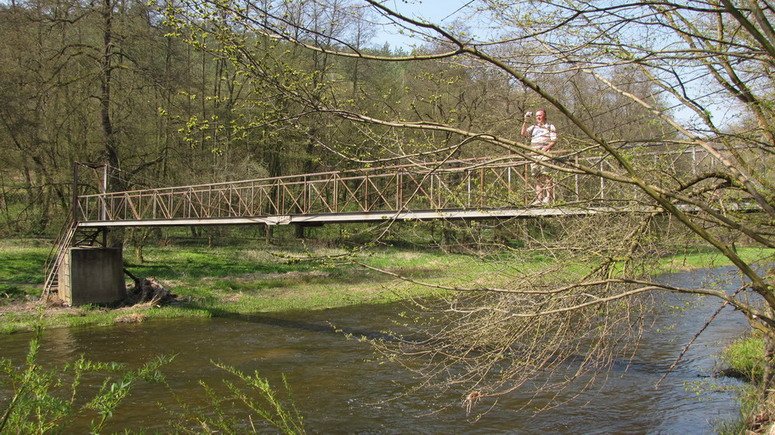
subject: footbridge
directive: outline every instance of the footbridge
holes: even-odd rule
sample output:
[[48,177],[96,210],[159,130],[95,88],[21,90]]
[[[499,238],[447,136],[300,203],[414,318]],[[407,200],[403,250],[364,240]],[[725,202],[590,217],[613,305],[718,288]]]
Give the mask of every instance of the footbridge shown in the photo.
[[[646,199],[634,189],[608,182],[603,178],[574,171],[552,173],[556,196],[553,204],[540,207],[531,205],[535,195],[531,166],[537,164],[516,156],[386,166],[353,170],[335,171],[227,182],[79,195],[74,198],[73,219],[75,225],[84,228],[136,227],[147,226],[248,224],[285,225],[290,224],[308,225],[399,220],[512,218],[585,214],[626,210]],[[703,166],[714,165],[713,160],[705,152],[693,148],[682,152],[659,152],[641,153],[640,157],[650,170],[696,172]],[[571,155],[540,163],[567,169],[580,165],[619,173],[615,163],[608,158]]]
[[[108,168],[104,166],[98,193],[78,194],[79,172],[74,170],[72,217],[57,241],[48,264],[44,294],[56,291],[60,269],[70,247],[96,243],[98,233],[111,228],[124,227],[254,224],[275,225],[316,225],[339,223],[445,219],[493,219],[553,217],[640,211],[651,212],[657,209],[637,189],[577,170],[580,166],[617,173],[621,171],[610,156],[585,156],[581,154],[571,154],[548,159],[511,156],[405,164],[204,184],[107,192]],[[668,152],[661,146],[628,149],[639,170],[678,174],[689,174],[711,169],[716,163],[714,158],[698,147]],[[551,205],[534,205],[536,180],[530,173],[538,163],[548,169],[555,186],[555,198]]]

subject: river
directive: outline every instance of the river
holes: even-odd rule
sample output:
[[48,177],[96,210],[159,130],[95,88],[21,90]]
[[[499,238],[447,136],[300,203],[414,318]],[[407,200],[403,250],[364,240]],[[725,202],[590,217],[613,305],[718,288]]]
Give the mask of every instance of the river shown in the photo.
[[[653,328],[643,337],[637,357],[629,364],[621,361],[597,384],[569,403],[539,414],[533,411],[549,398],[540,396],[525,407],[531,397],[518,391],[500,400],[494,409],[476,421],[468,421],[458,396],[438,397],[432,392],[403,395],[417,380],[397,365],[377,363],[370,345],[332,331],[331,323],[357,335],[374,335],[390,326],[390,317],[403,308],[396,305],[365,306],[307,312],[206,319],[165,320],[102,328],[55,329],[46,331],[41,346],[41,363],[51,368],[73,360],[82,354],[95,361],[117,361],[135,367],[157,355],[176,355],[174,361],[163,369],[173,393],[188,402],[202,401],[204,392],[198,380],[217,386],[227,375],[211,363],[215,360],[248,372],[258,371],[279,387],[281,374],[285,374],[307,430],[316,433],[499,433],[508,432],[611,433],[712,433],[718,422],[733,419],[739,414],[735,389],[742,384],[734,379],[713,377],[718,351],[748,328],[742,315],[727,308],[695,343],[681,363],[657,389],[653,387],[688,342],[720,304],[716,299],[687,299],[672,296],[663,299]],[[167,421],[180,409],[169,390],[158,384],[140,382],[119,409],[108,430],[168,431]],[[679,285],[725,281],[733,269],[722,268],[665,275],[662,280]],[[30,333],[0,336],[0,355],[21,363],[27,350]],[[76,422],[75,430],[85,429],[84,422]],[[561,400],[577,393],[567,390]],[[720,286],[736,287],[736,280]],[[683,306],[679,311],[670,307]]]

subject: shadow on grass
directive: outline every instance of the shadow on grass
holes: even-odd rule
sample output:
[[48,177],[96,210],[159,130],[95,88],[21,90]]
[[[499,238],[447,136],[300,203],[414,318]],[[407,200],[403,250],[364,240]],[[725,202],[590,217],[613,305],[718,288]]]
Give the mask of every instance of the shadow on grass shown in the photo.
[[[241,263],[229,264],[219,262],[183,263],[166,262],[135,264],[126,262],[126,268],[137,276],[154,277],[162,280],[169,279],[202,279],[204,285],[220,290],[227,289],[252,292],[269,288],[275,288],[314,284],[327,285],[339,283],[346,285],[356,285],[369,283],[380,284],[397,279],[389,275],[354,265],[342,267],[292,264]],[[443,277],[446,273],[442,267],[404,266],[389,269],[405,278],[424,279]]]
[[14,284],[10,284],[0,283],[0,297],[10,298],[11,299],[24,297],[30,293],[23,288],[18,285]]
[[269,262],[244,258],[237,255],[207,255],[195,253],[191,255],[178,255],[172,254],[162,259],[147,261],[139,264],[125,259],[125,263],[129,268],[147,276],[155,276],[161,278],[176,279],[184,277],[196,278],[213,277],[230,277],[249,274],[279,274],[291,272],[305,272],[332,268],[322,267],[318,264],[294,262]]

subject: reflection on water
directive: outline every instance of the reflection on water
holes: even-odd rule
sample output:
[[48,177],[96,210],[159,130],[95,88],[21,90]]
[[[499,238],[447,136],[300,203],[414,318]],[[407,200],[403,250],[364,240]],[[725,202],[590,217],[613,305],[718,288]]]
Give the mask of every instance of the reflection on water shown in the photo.
[[[248,372],[257,371],[279,386],[280,375],[286,374],[306,427],[313,432],[421,432],[442,433],[545,432],[710,432],[717,421],[738,415],[733,388],[740,384],[733,379],[711,379],[718,350],[746,330],[745,318],[726,308],[691,349],[677,369],[656,390],[654,386],[686,344],[720,304],[710,297],[688,305],[681,297],[668,296],[652,330],[643,339],[638,355],[632,362],[615,364],[614,369],[581,397],[548,412],[534,413],[552,398],[552,394],[537,397],[528,407],[523,406],[533,396],[516,392],[500,400],[496,408],[474,423],[467,420],[461,406],[442,406],[459,403],[464,392],[444,398],[416,391],[409,395],[403,395],[416,381],[396,365],[376,363],[369,345],[334,332],[329,322],[357,335],[376,336],[390,324],[390,317],[403,308],[394,305],[355,307],[325,311],[200,320],[161,321],[104,328],[61,329],[46,331],[42,346],[42,363],[58,366],[83,354],[96,361],[120,361],[134,368],[158,354],[177,354],[173,363],[164,370],[171,390],[191,403],[204,399],[199,379],[217,386],[226,375],[210,363],[215,360]],[[178,408],[169,390],[157,384],[141,384],[119,409],[109,431],[123,428],[165,430],[158,403],[173,412]],[[30,335],[20,334],[0,337],[0,355],[22,362]],[[663,277],[667,281],[677,284],[717,281],[729,276],[730,269],[718,269],[711,272],[689,272]],[[737,282],[727,282],[725,286],[735,289]],[[668,306],[683,306],[680,311]]]

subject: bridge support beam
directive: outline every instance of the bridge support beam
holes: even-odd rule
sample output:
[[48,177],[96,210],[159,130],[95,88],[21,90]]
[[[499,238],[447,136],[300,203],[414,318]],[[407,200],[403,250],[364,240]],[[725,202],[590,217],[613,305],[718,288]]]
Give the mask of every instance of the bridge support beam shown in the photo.
[[123,274],[123,263],[122,248],[113,248],[75,247],[69,250],[59,270],[59,285],[58,292],[59,296],[66,305],[74,306],[88,304],[108,304],[120,301],[126,297],[126,289]]

